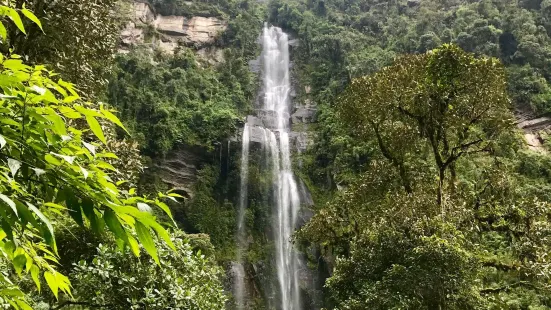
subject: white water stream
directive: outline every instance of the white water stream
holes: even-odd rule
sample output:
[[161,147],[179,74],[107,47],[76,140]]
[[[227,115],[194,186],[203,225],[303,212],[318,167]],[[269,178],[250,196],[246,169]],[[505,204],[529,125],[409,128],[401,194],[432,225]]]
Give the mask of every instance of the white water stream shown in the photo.
[[276,122],[276,128],[269,132],[268,146],[270,150],[274,172],[274,192],[277,214],[274,225],[275,233],[277,272],[281,298],[281,310],[300,310],[300,301],[298,281],[298,256],[291,243],[290,238],[295,229],[300,205],[300,197],[292,169],[290,156],[289,135],[290,128],[289,119],[291,102],[289,97],[291,90],[289,71],[289,50],[288,37],[279,27],[265,27],[263,33],[263,71],[265,98],[264,110],[275,112]]
[[235,286],[234,290],[236,305],[239,310],[244,309],[245,303],[245,293],[246,289],[245,284],[245,274],[243,262],[243,253],[246,249],[246,234],[244,222],[246,207],[247,209],[248,183],[250,135],[250,130],[248,124],[245,124],[243,131],[242,140],[241,166],[240,177],[241,178],[240,185],[240,192],[237,225],[237,260],[240,264],[235,267]]
[[[262,143],[265,150],[263,154],[270,163],[272,169],[274,198],[274,234],[276,250],[276,263],[280,297],[280,304],[277,308],[283,310],[300,310],[300,300],[298,274],[299,258],[289,239],[296,228],[300,204],[300,195],[294,175],[292,171],[289,134],[290,128],[289,119],[291,102],[289,97],[291,90],[289,71],[289,50],[288,37],[280,28],[265,26],[262,39],[263,47],[262,53],[264,92],[264,112],[273,116],[271,128],[262,128]],[[240,205],[238,223],[239,260],[242,258],[243,245],[242,241],[245,236],[243,221],[246,206],[248,162],[249,144],[250,127],[246,125],[244,130],[241,169],[241,182]],[[244,289],[243,276],[236,284],[236,301],[239,309],[244,309]]]

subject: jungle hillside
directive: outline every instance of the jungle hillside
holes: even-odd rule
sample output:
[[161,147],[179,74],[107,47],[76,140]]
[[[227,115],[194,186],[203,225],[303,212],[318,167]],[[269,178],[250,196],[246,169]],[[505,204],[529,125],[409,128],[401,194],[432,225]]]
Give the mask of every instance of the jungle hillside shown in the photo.
[[13,0],[0,2],[0,309],[75,310],[102,309],[354,310],[377,309],[446,310],[482,309],[551,310],[551,0]]

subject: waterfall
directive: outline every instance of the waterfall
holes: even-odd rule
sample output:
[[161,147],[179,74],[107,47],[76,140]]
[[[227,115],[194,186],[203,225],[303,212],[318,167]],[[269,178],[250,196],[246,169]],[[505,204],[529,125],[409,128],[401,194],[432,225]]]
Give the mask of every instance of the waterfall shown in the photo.
[[[290,240],[297,224],[300,201],[299,189],[292,170],[290,150],[290,96],[291,88],[289,74],[289,50],[288,37],[280,28],[264,26],[262,41],[263,47],[262,58],[263,66],[262,70],[264,86],[264,112],[272,120],[264,122],[264,126],[246,123],[243,133],[243,142],[241,164],[241,188],[239,204],[237,242],[238,240],[238,259],[242,264],[243,253],[246,249],[244,218],[247,202],[248,160],[251,129],[255,132],[255,139],[262,144],[262,156],[271,168],[273,197],[274,238],[276,253],[275,257],[280,297],[279,310],[301,310],[298,274],[299,258]],[[237,309],[245,309],[245,290],[244,275],[239,275],[243,270],[242,265],[236,272],[235,296]]]
[[250,130],[248,124],[245,124],[243,131],[242,140],[241,168],[240,175],[241,179],[240,184],[240,189],[239,204],[237,226],[237,261],[240,263],[234,271],[235,273],[235,298],[237,309],[244,309],[245,301],[245,275],[243,257],[243,253],[246,249],[246,234],[244,222],[245,214],[247,205],[248,187],[249,150],[250,142]]
[[268,129],[270,137],[268,142],[272,161],[274,180],[274,201],[276,208],[276,214],[274,222],[276,253],[277,274],[281,297],[281,310],[300,310],[300,301],[298,277],[298,256],[291,243],[290,238],[296,227],[297,220],[300,203],[298,188],[292,171],[290,154],[289,137],[290,126],[289,121],[290,96],[291,88],[289,74],[289,52],[288,37],[280,28],[264,26],[263,35],[263,56],[264,109],[276,115],[275,128]]

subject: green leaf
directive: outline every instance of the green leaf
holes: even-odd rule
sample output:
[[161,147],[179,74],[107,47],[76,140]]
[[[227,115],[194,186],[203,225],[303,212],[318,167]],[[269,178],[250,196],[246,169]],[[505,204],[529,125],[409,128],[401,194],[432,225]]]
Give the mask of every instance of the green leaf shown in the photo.
[[128,240],[126,232],[118,219],[116,215],[111,209],[107,209],[104,213],[104,219],[106,223],[108,228],[113,232],[116,237],[117,238],[122,240],[126,242]]
[[151,256],[157,264],[158,265],[160,266],[160,262],[158,257],[157,254],[157,250],[150,232],[149,228],[145,226],[141,223],[140,222],[136,222],[135,226],[138,237],[138,238],[143,246],[146,250]]
[[4,25],[0,21],[0,39],[1,37],[4,42],[7,38],[7,31]]
[[70,282],[68,278],[62,274],[57,272],[55,274],[55,278],[59,288],[64,292],[68,294],[73,298],[72,294],[70,290]]
[[185,197],[176,193],[168,193],[168,196],[173,197],[185,199]]
[[100,111],[102,112],[103,116],[123,129],[128,133],[129,133],[117,116],[116,116],[109,111],[105,109],[102,108],[104,107],[100,107]]
[[17,274],[20,276],[27,261],[26,256],[22,254],[18,255],[13,259],[13,264]]
[[52,225],[47,217],[35,206],[28,202],[27,201],[27,205],[31,211],[35,213],[44,224],[46,225],[47,231],[50,234],[45,239],[54,250],[57,254],[57,248],[55,243],[55,239],[54,230]]
[[30,11],[26,9],[22,9],[21,11],[26,17],[32,21],[43,31],[42,25],[39,19]]
[[117,155],[113,153],[101,153],[97,154],[97,157],[102,158],[106,158],[119,159]]
[[68,96],[65,98],[63,100],[64,103],[70,103],[75,101],[81,98],[79,97],[81,96],[76,96],[72,95],[74,96]]
[[83,198],[82,203],[82,209],[85,215],[88,219],[90,221],[90,225],[92,228],[92,230],[98,234],[101,234],[103,231],[103,223],[101,219],[96,214],[94,210],[94,205],[92,200],[88,198]]
[[55,166],[60,166],[62,163],[58,159],[54,157],[50,154],[46,154],[45,157],[46,162],[47,162]]
[[60,136],[67,135],[67,131],[66,129],[64,120],[52,109],[50,108],[45,111],[49,114],[44,116],[49,120],[50,121],[51,121],[55,130],[55,134],[59,135]]
[[160,208],[173,220],[174,220],[169,207],[164,203],[160,201],[157,199],[155,203]]
[[16,200],[16,204],[18,212],[23,221],[25,221],[31,223],[34,227],[38,227],[39,225],[35,218],[28,208],[22,203]]
[[24,301],[19,299],[15,301],[19,307],[23,310],[34,310]]
[[33,265],[30,270],[31,276],[39,292],[41,291],[41,283],[39,277],[39,272],[40,272],[39,268],[35,265]]
[[7,10],[7,14],[12,21],[13,21],[20,31],[26,34],[26,32],[22,21],[17,11],[13,9],[8,7]]
[[[2,228],[2,229],[10,240],[13,240],[13,231],[12,227],[13,225],[9,223],[4,219],[2,219],[0,224]],[[4,250],[7,251],[6,247],[4,247]],[[8,255],[10,255],[9,252]],[[8,242],[7,244],[9,244]]]
[[83,116],[80,113],[69,107],[65,106],[60,106],[58,109],[60,113],[64,116],[68,118],[75,119],[79,119]]
[[167,231],[151,217],[141,217],[143,218],[138,218],[138,222],[139,221],[145,225],[150,227],[154,229],[156,232],[165,242],[172,250],[176,251],[176,249]]
[[3,194],[0,194],[0,200],[4,201],[13,211],[18,217],[18,215],[17,208],[15,202],[11,199]]
[[44,277],[48,285],[52,291],[57,300],[58,298],[58,291],[59,287],[54,274],[49,271],[47,271],[44,273]]
[[[45,205],[43,206],[47,207],[62,210],[67,210],[69,209],[61,205],[54,203],[48,202],[43,204]],[[63,195],[63,199],[66,199],[66,194],[64,191]]]
[[100,125],[98,121],[92,116],[88,116],[87,114],[86,119],[88,124],[93,133],[97,136],[99,140],[106,144],[106,140]]
[[140,250],[138,242],[135,239],[135,238],[128,234],[128,243],[130,247],[131,250],[136,257],[140,257]]
[[5,124],[7,125],[11,125],[17,127],[18,129],[22,128],[22,126],[21,124],[17,122],[12,119],[2,118],[1,120],[0,118],[0,122]]
[[66,206],[67,206],[69,210],[69,214],[75,221],[75,222],[81,226],[85,226],[84,225],[81,208],[80,205],[78,198],[74,195],[74,192],[66,187],[65,189],[66,197]]
[[24,294],[21,290],[13,288],[6,288],[8,289],[4,289],[0,290],[0,296],[8,296],[23,297],[24,295]]
[[98,161],[96,165],[99,168],[107,169],[112,171],[116,171],[116,168],[115,168],[110,164],[102,161]]
[[[95,117],[104,117],[103,114],[102,114],[97,111],[92,109],[88,109],[80,105],[76,104],[72,107],[76,110],[86,116]],[[60,84],[62,83],[60,82],[59,82]]]

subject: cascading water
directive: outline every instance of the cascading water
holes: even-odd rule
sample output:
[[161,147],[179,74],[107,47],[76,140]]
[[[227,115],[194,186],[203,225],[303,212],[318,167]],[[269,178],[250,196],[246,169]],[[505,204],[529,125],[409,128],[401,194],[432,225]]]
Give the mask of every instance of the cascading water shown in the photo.
[[241,178],[238,216],[237,225],[238,223],[237,232],[237,260],[240,264],[234,269],[235,275],[235,299],[236,305],[239,310],[244,309],[245,301],[245,274],[243,264],[243,251],[246,250],[246,234],[244,222],[246,208],[247,206],[247,198],[249,155],[250,137],[250,132],[249,127],[246,123],[243,130],[242,141],[241,168],[240,174]]
[[[275,234],[277,272],[281,298],[281,310],[300,310],[300,301],[298,277],[298,256],[291,243],[290,238],[296,226],[300,202],[298,189],[291,166],[289,139],[289,110],[291,102],[289,97],[291,89],[289,73],[289,51],[288,36],[279,28],[265,26],[263,33],[263,73],[265,97],[264,102],[264,109],[271,112],[275,115],[276,122],[274,130],[269,132],[270,138],[268,142],[271,155],[274,175],[274,189],[275,203],[277,212],[274,225]],[[275,136],[279,136],[279,145]]]
[[[290,128],[289,120],[290,96],[291,89],[289,73],[289,50],[288,37],[280,28],[265,26],[263,32],[263,50],[262,54],[264,91],[264,113],[271,116],[270,128],[256,126],[251,128],[247,123],[244,130],[241,169],[241,188],[238,221],[238,258],[241,262],[243,252],[246,247],[245,240],[245,228],[243,223],[247,197],[247,189],[248,157],[249,149],[250,129],[260,131],[258,141],[262,143],[264,159],[270,162],[273,178],[272,186],[273,190],[274,216],[274,239],[276,251],[276,263],[280,297],[279,310],[301,310],[298,277],[299,258],[290,241],[291,236],[296,227],[300,205],[300,195],[294,175],[292,171],[289,134]],[[237,309],[244,309],[245,286],[242,275],[236,275],[236,291],[235,296]]]

